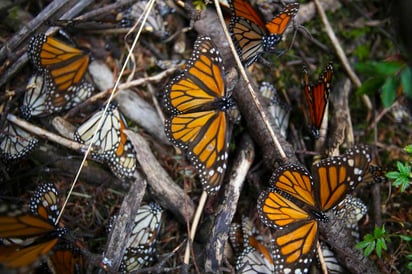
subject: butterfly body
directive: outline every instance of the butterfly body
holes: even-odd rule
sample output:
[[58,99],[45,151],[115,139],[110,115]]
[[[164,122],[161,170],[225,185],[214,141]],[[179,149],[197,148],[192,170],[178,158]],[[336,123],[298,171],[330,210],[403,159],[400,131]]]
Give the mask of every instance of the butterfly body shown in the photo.
[[261,193],[258,200],[258,209],[259,217],[265,225],[277,229],[273,245],[273,255],[276,274],[294,270],[299,270],[303,273],[307,273],[313,257],[318,236],[318,230],[319,222],[328,222],[326,212],[335,206],[345,198],[346,194],[350,193],[362,180],[368,169],[371,158],[370,150],[367,146],[358,145],[343,155],[322,160],[312,167],[312,176],[304,168],[294,164],[288,164],[277,169],[273,174],[270,180],[270,187]]
[[176,146],[186,151],[188,158],[198,171],[202,184],[207,192],[211,193],[217,191],[223,178],[228,157],[228,149],[231,127],[227,111],[235,106],[234,102],[227,93],[226,88],[224,70],[222,57],[210,37],[200,36],[195,42],[192,56],[188,61],[183,72],[175,77],[166,88],[163,97],[163,104],[165,111],[170,117],[165,120],[165,132],[170,141]]
[[281,40],[283,34],[290,22],[297,13],[299,7],[299,3],[289,3],[280,14],[276,16],[270,21],[265,23],[250,4],[250,3],[244,0],[232,0],[230,2],[231,14],[232,12],[229,28],[230,32],[238,53],[243,63],[247,66],[249,66],[257,60],[262,53],[275,51],[275,47]]

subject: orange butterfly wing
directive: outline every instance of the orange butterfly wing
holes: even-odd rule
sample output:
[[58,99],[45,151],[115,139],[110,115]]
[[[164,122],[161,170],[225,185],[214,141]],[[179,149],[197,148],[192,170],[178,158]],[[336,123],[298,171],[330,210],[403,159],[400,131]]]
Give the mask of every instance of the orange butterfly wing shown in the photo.
[[219,52],[214,45],[210,37],[202,36],[195,43],[192,55],[185,68],[184,72],[173,79],[164,92],[163,103],[166,112],[172,116],[165,123],[165,132],[171,142],[176,146],[186,151],[189,159],[198,171],[203,185],[206,191],[211,192],[217,191],[223,178],[226,167],[230,134],[230,127],[226,111],[235,104],[226,95],[226,90],[223,69],[223,62]]
[[265,25],[267,29],[270,33],[275,34],[282,35],[286,29],[292,19],[294,18],[298,11],[299,7],[299,3],[291,3],[287,5],[286,6],[281,13],[280,13]]
[[311,262],[318,236],[317,221],[306,211],[289,199],[291,195],[285,193],[280,191],[276,188],[269,188],[269,190],[262,192],[258,200],[258,211],[260,219],[268,226],[278,229],[273,240],[273,259],[276,273],[287,269],[308,268]]
[[230,4],[232,9],[232,13],[234,13],[234,16],[244,18],[264,28],[265,25],[263,21],[260,16],[259,16],[255,10],[248,1],[240,0],[232,0],[234,1],[230,1]]
[[29,57],[34,65],[39,71],[43,72],[47,71],[50,75],[56,87],[57,91],[65,91],[71,86],[79,84],[83,78],[87,70],[90,59],[89,55],[85,52],[79,49],[70,46],[54,38],[41,34],[39,34],[31,38],[29,45]]
[[314,179],[317,183],[317,193],[319,193],[319,208],[323,211],[327,211],[336,205],[345,198],[346,194],[354,190],[355,187],[363,180],[363,176],[367,173],[371,159],[370,147],[362,145],[358,145],[346,151],[348,153],[335,157],[327,158],[315,164],[312,168],[312,172]]
[[0,264],[2,264],[8,268],[23,268],[32,265],[48,254],[56,244],[58,240],[57,238],[53,238],[53,239],[43,242],[28,246],[23,248],[19,245],[0,246]]
[[312,133],[315,138],[319,138],[319,130],[323,121],[324,115],[326,109],[331,88],[331,81],[333,73],[333,66],[330,62],[320,76],[318,81],[316,85],[310,83],[308,75],[306,68],[304,70],[303,87],[308,105],[312,129]]

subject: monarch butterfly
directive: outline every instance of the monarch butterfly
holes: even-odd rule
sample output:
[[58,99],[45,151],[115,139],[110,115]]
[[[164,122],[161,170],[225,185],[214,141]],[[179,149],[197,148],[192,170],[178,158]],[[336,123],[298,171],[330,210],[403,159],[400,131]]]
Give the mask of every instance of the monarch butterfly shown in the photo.
[[250,4],[250,3],[244,0],[232,0],[230,2],[231,16],[229,28],[230,33],[238,52],[239,57],[246,66],[249,66],[256,61],[261,54],[267,52],[273,52],[275,48],[274,47],[282,40],[282,35],[290,22],[298,12],[299,7],[299,3],[290,3],[276,16],[270,21],[265,24],[261,18]]
[[333,251],[323,242],[322,241],[320,245],[321,247],[322,255],[326,265],[328,273],[335,274],[341,274],[348,273],[348,271],[344,269],[344,267],[340,265]]
[[128,273],[144,267],[149,266],[151,262],[153,262],[156,251],[155,244],[156,244],[161,225],[161,218],[163,210],[157,203],[153,202],[140,207],[135,218],[134,226],[130,237],[126,245],[127,247],[120,266],[120,271],[123,273]]
[[10,122],[6,121],[5,126],[0,135],[0,149],[1,157],[5,160],[16,160],[22,158],[34,149],[38,142],[37,138],[32,135],[18,126]]
[[77,142],[88,145],[92,142],[95,132],[97,135],[94,142],[95,148],[92,152],[92,157],[99,160],[107,161],[113,172],[122,178],[125,177],[129,177],[133,174],[136,167],[136,161],[135,152],[132,145],[128,140],[126,134],[122,131],[127,128],[127,124],[123,115],[119,110],[116,103],[111,102],[109,106],[100,129],[97,128],[101,117],[104,111],[104,107],[94,114],[74,132],[74,138]]
[[315,139],[319,138],[319,130],[323,121],[325,112],[328,102],[328,100],[331,88],[331,81],[333,73],[333,67],[332,63],[329,63],[321,74],[318,81],[315,85],[309,82],[308,74],[306,68],[303,69],[304,74],[303,79],[303,87],[305,94],[309,110],[311,124],[311,128],[312,134]]
[[356,146],[343,155],[325,159],[315,164],[312,168],[312,177],[304,168],[294,164],[289,164],[279,168],[274,172],[270,180],[270,188],[261,193],[258,200],[258,210],[259,216],[263,223],[270,227],[278,229],[273,246],[273,253],[275,272],[285,272],[293,270],[299,270],[304,273],[308,272],[318,237],[318,221],[327,222],[328,219],[324,213],[336,205],[361,182],[371,160],[370,148],[363,146]]
[[358,222],[366,215],[367,211],[367,206],[358,198],[352,196],[352,195],[348,194],[340,203],[333,208],[334,214],[338,219],[343,220],[345,226],[351,233],[354,239],[358,240],[360,239],[359,234]]
[[[163,18],[164,15],[174,12],[169,6],[162,1],[157,1],[154,5],[150,12],[146,22],[143,30],[154,35],[159,38],[164,39],[168,37],[169,35],[165,28],[166,24]],[[129,28],[133,27],[139,17],[143,14],[146,7],[148,1],[139,1],[134,4],[123,12],[123,17],[121,21],[122,27]]]
[[163,103],[166,112],[172,115],[165,122],[165,132],[171,143],[185,151],[189,159],[198,171],[203,188],[209,194],[218,191],[227,166],[228,150],[231,128],[227,111],[235,106],[233,100],[227,95],[222,57],[210,37],[200,36],[195,42],[192,55],[185,67],[184,71],[170,82],[163,95]]
[[28,50],[29,59],[38,72],[42,74],[44,78],[43,80],[46,85],[47,95],[45,102],[48,110],[52,112],[60,111],[64,108],[68,109],[74,104],[78,104],[78,98],[85,98],[89,97],[93,89],[93,85],[84,80],[84,76],[87,70],[90,59],[89,54],[79,49],[70,46],[54,38],[41,34],[37,34],[30,39]]
[[84,259],[79,249],[71,244],[67,243],[63,243],[57,245],[53,253],[49,258],[47,262],[50,270],[55,274],[78,274],[85,273],[84,266]]
[[20,268],[29,267],[38,262],[50,253],[62,236],[67,233],[67,229],[58,227],[56,221],[60,211],[58,204],[59,202],[57,190],[53,184],[46,183],[39,186],[30,200],[30,213],[14,216],[0,216],[0,238],[3,238],[4,245],[0,245],[0,263],[8,268]]
[[280,99],[275,88],[270,83],[266,82],[262,82],[262,83],[259,89],[260,93],[266,98],[270,100],[268,107],[269,112],[273,119],[274,119],[275,125],[279,130],[282,137],[286,138],[286,132],[288,127],[291,107]]
[[24,96],[23,103],[20,108],[20,110],[24,119],[28,120],[32,117],[37,116],[43,116],[63,110],[67,110],[75,106],[86,99],[91,95],[92,85],[84,81],[77,85],[69,87],[69,93],[73,93],[72,97],[66,101],[67,100],[54,100],[53,94],[54,90],[54,86],[47,86],[48,76],[44,76],[40,73],[36,73],[30,78],[27,86],[27,90]]
[[271,253],[266,246],[261,243],[257,238],[257,233],[255,228],[247,217],[243,217],[242,221],[242,225],[235,223],[231,223],[229,234],[230,240],[235,250],[238,255],[236,259],[236,273],[273,273],[273,261],[271,257]]

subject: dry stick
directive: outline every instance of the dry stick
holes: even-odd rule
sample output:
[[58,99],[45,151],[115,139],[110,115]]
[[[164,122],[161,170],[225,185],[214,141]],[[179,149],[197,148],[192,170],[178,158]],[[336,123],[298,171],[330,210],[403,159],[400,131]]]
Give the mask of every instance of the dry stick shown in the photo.
[[162,207],[167,208],[178,218],[181,223],[185,223],[185,216],[192,217],[195,209],[192,201],[176,183],[175,184],[166,171],[161,166],[152,152],[146,140],[139,134],[130,130],[124,130],[125,133],[134,146],[136,153],[136,158],[140,165],[147,179],[156,200]]
[[136,171],[134,175],[135,178],[131,185],[127,195],[123,200],[115,225],[109,235],[107,244],[105,249],[106,251],[105,257],[109,268],[110,272],[115,273],[119,268],[129,238],[133,230],[135,217],[137,213],[144,195],[147,184],[146,180]]
[[205,271],[207,273],[218,273],[223,261],[225,246],[226,246],[229,232],[229,225],[232,221],[237,208],[238,202],[246,176],[253,162],[255,156],[255,152],[252,139],[249,134],[245,133],[241,137],[239,144],[237,144],[238,152],[234,158],[232,171],[229,177],[230,181],[226,185],[225,190],[224,199],[216,216],[206,250]]
[[320,254],[321,254],[318,258],[320,262],[321,268],[323,274],[327,274],[328,272],[327,266],[323,256],[322,250],[320,244],[320,243],[318,240],[316,245],[317,253]]
[[[350,78],[358,89],[362,84],[360,80],[350,65],[348,60],[341,46],[339,41],[334,32],[328,20],[324,10],[319,1],[320,0],[314,0],[316,6],[327,33],[338,56],[342,63]],[[369,98],[363,94],[362,99],[368,110],[372,110],[372,105]]]
[[268,131],[274,144],[280,155],[281,159],[286,159],[286,155],[272,128],[270,124],[269,120],[264,111],[262,106],[255,93],[249,81],[244,68],[241,62],[234,45],[226,26],[218,0],[214,0],[214,2],[220,23],[224,31],[227,41],[228,42],[233,55],[242,77],[246,83],[250,94],[253,99],[253,103],[255,104]]
[[63,205],[59,215],[56,222],[58,223],[72,192],[80,174],[83,167],[90,152],[93,144],[96,140],[97,132],[101,127],[105,118],[105,114],[106,114],[109,107],[109,104],[112,100],[115,92],[120,82],[121,77],[123,74],[130,59],[134,49],[140,36],[142,29],[146,22],[148,16],[154,3],[154,0],[150,0],[146,7],[148,7],[147,12],[144,16],[141,24],[137,34],[134,40],[130,50],[124,63],[117,79],[113,88],[113,91],[110,96],[97,126],[95,132],[86,152],[80,165],[79,170],[74,179],[71,187],[67,195],[67,197]]
[[73,141],[45,130],[30,123],[12,114],[8,114],[7,119],[11,122],[32,133],[38,136],[40,136],[54,142],[71,149],[81,152],[86,150],[87,146],[85,146]]

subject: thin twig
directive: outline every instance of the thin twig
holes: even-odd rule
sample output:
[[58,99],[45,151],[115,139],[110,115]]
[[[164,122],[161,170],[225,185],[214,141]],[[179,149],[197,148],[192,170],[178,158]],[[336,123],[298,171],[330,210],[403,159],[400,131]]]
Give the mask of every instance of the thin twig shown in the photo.
[[68,148],[81,152],[86,150],[88,146],[86,146],[65,138],[61,136],[45,130],[26,121],[12,114],[8,114],[7,119],[11,122],[32,133],[36,135],[44,138]]

